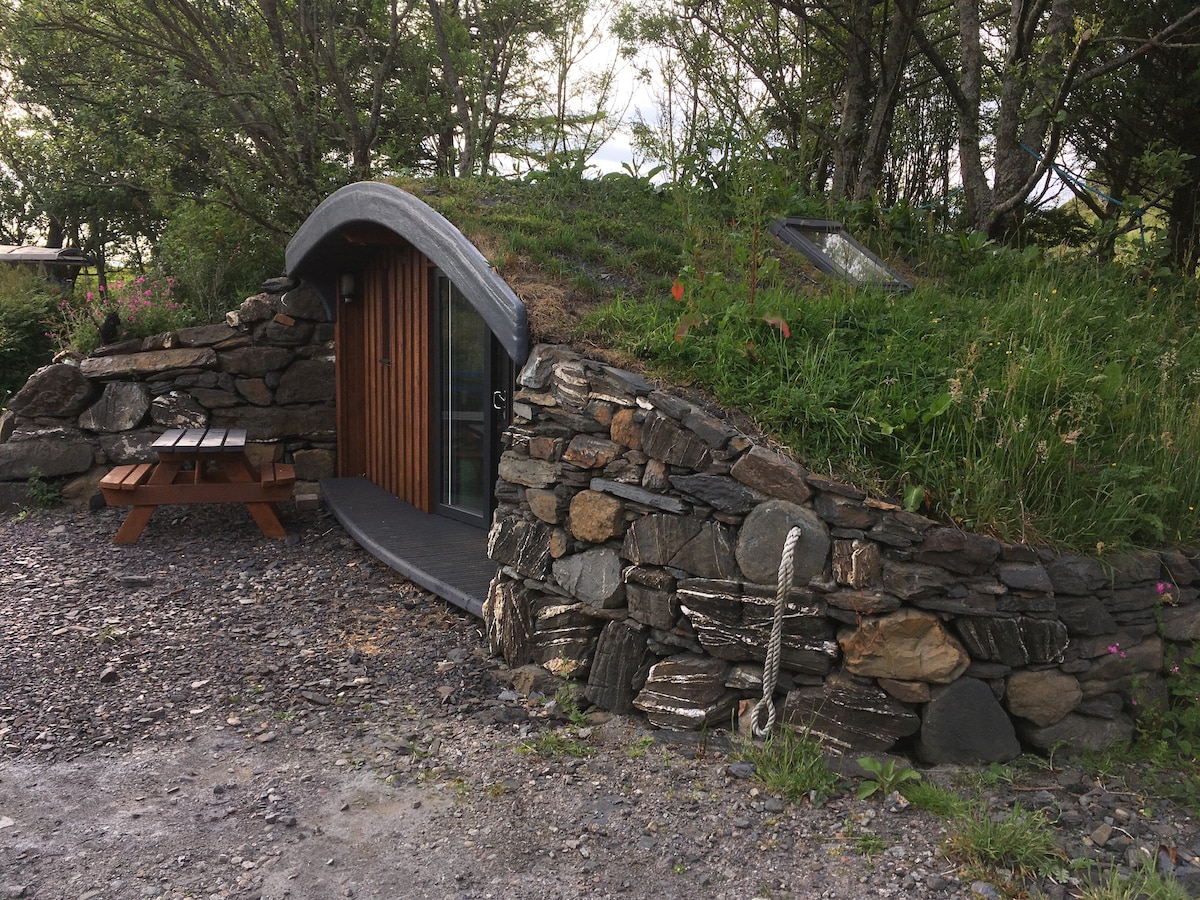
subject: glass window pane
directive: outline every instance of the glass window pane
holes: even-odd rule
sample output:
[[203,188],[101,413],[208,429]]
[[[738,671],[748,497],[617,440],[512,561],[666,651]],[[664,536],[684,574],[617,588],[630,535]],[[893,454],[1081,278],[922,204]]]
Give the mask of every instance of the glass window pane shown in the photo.
[[485,323],[462,293],[447,278],[439,278],[439,289],[441,312],[441,413],[442,419],[441,504],[472,514],[485,515],[487,506],[485,443],[487,389],[485,364],[488,333]]

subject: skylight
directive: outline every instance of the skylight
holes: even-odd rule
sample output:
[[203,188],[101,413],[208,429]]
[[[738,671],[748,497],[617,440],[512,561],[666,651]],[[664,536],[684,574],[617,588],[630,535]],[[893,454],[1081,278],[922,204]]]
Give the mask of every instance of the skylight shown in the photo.
[[840,223],[832,220],[797,217],[787,217],[773,222],[769,231],[791,246],[799,250],[821,271],[855,284],[877,286],[884,289],[906,292],[912,289],[911,285],[888,267],[874,254],[850,235]]

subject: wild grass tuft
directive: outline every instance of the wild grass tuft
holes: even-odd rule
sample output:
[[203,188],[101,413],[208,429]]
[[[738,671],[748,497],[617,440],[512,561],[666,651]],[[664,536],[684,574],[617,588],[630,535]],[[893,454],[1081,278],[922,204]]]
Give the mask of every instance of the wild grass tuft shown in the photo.
[[1152,862],[1147,861],[1142,866],[1126,874],[1116,868],[1112,868],[1092,879],[1084,876],[1082,884],[1077,888],[1079,900],[1187,900],[1189,893],[1176,882],[1156,872]]
[[1027,811],[1018,804],[1006,813],[994,813],[978,806],[955,819],[943,842],[943,849],[947,856],[958,861],[970,871],[993,873],[999,870],[1009,870],[1018,878],[1042,875],[1061,868],[1065,860],[1063,852],[1056,843],[1054,831],[1040,811]]
[[793,802],[808,798],[820,802],[832,794],[839,784],[839,776],[831,770],[821,752],[818,742],[810,736],[785,727],[762,744],[747,743],[740,749],[739,757],[755,766],[755,777],[769,791]]

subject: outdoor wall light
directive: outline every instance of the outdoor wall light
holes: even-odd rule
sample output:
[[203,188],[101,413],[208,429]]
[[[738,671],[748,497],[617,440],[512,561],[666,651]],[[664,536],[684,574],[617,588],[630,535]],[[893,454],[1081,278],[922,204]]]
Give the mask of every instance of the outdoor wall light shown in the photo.
[[348,303],[353,300],[356,292],[355,277],[354,273],[344,273],[339,276],[339,292],[344,303]]

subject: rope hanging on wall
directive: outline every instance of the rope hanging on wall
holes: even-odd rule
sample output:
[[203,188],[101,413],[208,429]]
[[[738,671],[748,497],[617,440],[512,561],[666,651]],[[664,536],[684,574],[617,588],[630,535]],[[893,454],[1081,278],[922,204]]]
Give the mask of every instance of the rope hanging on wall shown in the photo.
[[[802,528],[794,525],[788,532],[783,546],[777,580],[777,587],[772,628],[764,667],[762,699],[757,703],[752,713],[752,730],[755,737],[765,739],[771,734],[775,722],[776,712],[773,696],[777,684],[781,652],[783,616],[794,573],[794,551],[802,535]],[[766,716],[765,725],[760,725],[764,712]]]

